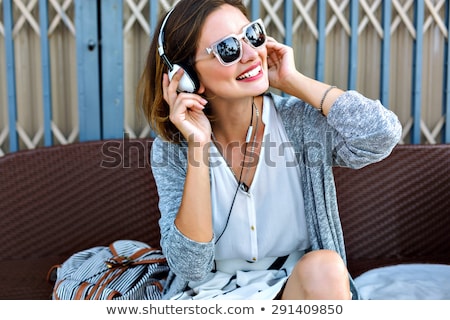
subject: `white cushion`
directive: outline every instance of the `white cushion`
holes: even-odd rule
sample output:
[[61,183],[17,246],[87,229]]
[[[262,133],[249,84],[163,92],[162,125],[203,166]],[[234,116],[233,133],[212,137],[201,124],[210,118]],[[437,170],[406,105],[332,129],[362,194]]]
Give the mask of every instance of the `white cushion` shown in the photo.
[[450,265],[432,264],[403,264],[373,269],[366,272],[355,278],[355,282],[363,299],[378,300],[445,300],[450,299]]

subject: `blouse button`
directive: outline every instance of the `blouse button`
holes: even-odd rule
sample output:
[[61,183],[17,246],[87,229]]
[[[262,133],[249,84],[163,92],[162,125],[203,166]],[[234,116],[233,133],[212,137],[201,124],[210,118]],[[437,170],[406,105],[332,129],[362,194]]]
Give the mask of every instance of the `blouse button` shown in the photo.
[[253,257],[252,260],[255,261],[257,260],[256,257]]
[[252,224],[251,229],[253,232],[255,229],[255,228]]

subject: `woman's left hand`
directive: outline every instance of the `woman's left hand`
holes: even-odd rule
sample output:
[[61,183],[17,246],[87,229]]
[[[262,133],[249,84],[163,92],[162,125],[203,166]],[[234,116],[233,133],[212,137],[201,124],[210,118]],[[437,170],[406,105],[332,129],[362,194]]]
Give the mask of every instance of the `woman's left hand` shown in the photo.
[[298,72],[296,69],[293,50],[292,48],[286,45],[282,44],[278,42],[272,37],[268,37],[266,42],[269,82],[272,87],[282,90],[286,90],[286,86],[288,86],[290,81]]
[[326,95],[326,101],[322,101],[325,93],[330,87],[330,85],[311,78],[304,75],[296,69],[293,49],[286,45],[279,43],[275,39],[268,37],[266,42],[267,56],[268,74],[270,86],[290,95],[298,98],[318,109],[322,105],[322,113],[327,116],[333,103],[343,91],[334,87],[332,91]]

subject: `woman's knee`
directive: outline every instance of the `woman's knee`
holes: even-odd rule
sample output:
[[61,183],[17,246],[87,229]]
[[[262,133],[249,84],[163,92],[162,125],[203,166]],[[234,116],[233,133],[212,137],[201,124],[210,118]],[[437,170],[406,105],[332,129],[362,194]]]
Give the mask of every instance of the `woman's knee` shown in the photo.
[[304,271],[308,273],[315,273],[319,276],[327,276],[328,274],[335,275],[341,274],[347,275],[348,272],[344,262],[341,257],[337,252],[330,250],[323,249],[310,252],[304,255],[302,259],[299,261],[298,266]]
[[308,253],[300,260],[294,270],[298,275],[302,282],[313,283],[333,283],[348,279],[348,272],[344,262],[337,252],[330,250],[317,250]]
[[311,299],[348,299],[350,295],[348,272],[344,262],[339,254],[331,250],[317,250],[305,254],[296,265],[286,286],[286,294],[282,298],[291,298],[295,295],[300,298]]

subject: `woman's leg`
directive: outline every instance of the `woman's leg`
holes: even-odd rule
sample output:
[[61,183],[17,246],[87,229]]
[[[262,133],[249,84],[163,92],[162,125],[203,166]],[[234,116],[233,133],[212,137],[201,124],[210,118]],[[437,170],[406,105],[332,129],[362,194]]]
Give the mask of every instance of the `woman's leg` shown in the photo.
[[307,299],[318,300],[323,299],[328,300],[351,299],[348,271],[341,257],[335,252],[331,250],[316,250],[306,254],[299,260],[294,268],[292,273],[287,282],[281,297],[281,299],[291,300],[300,299]]

